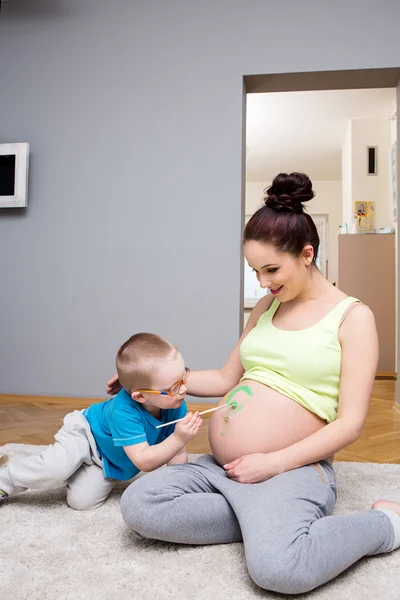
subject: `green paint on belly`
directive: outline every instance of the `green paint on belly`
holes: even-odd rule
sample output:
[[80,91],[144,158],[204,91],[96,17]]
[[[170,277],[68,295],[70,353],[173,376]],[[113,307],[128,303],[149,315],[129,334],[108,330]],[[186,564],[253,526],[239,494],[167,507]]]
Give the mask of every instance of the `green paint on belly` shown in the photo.
[[[244,385],[231,391],[226,397],[226,404],[230,404],[234,412],[229,414],[235,414],[244,408],[247,403],[248,399],[241,402],[235,401],[231,402],[231,398],[239,391],[243,391],[249,396],[253,396],[253,392],[248,385]],[[220,433],[221,436],[223,436],[225,432],[227,422],[224,418],[222,425],[222,430]]]

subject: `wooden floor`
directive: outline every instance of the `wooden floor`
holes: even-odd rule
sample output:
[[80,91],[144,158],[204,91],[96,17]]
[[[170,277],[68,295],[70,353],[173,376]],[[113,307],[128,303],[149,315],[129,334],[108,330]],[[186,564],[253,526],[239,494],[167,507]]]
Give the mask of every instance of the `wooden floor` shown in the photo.
[[[10,442],[28,444],[48,444],[53,442],[54,433],[60,428],[64,415],[73,410],[83,408],[96,401],[87,399],[4,395],[0,395],[0,446]],[[363,462],[392,463],[400,464],[400,414],[394,409],[396,380],[380,380],[375,382],[372,400],[365,428],[363,433],[357,442],[336,455],[336,460]],[[189,451],[195,453],[203,453],[210,452],[207,436],[207,419],[204,423],[198,435],[189,445]],[[189,404],[193,409],[209,408],[210,404]]]

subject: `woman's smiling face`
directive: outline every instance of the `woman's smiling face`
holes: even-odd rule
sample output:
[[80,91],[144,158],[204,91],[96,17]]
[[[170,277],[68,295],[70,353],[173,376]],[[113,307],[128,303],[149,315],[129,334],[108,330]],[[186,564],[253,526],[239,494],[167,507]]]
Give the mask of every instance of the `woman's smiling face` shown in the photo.
[[298,296],[304,289],[307,283],[309,276],[309,267],[312,263],[314,255],[313,249],[311,245],[306,246],[298,257],[294,257],[291,253],[279,251],[273,244],[260,242],[251,240],[244,243],[244,254],[249,265],[255,272],[262,289],[268,288],[273,295],[283,302],[292,300]]

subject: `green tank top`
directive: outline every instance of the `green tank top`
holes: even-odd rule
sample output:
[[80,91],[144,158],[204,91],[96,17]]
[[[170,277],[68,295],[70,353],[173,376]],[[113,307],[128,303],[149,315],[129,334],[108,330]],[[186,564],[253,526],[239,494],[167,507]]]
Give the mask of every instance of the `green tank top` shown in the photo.
[[245,372],[241,380],[252,380],[262,383],[297,402],[329,423],[336,419],[337,414],[341,367],[341,347],[338,335],[339,327],[344,314],[352,303],[360,301],[350,296],[341,301],[319,322],[308,328],[296,331],[289,331],[276,328],[272,322],[280,303],[276,298],[267,311],[261,315],[256,325],[243,340],[240,347],[240,356]]

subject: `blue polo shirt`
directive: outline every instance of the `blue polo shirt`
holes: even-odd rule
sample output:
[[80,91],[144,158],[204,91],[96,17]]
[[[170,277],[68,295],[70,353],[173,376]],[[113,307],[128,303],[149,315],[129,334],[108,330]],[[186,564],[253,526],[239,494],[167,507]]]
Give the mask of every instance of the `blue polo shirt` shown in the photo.
[[88,421],[103,463],[104,477],[120,480],[128,480],[137,474],[140,470],[131,462],[122,447],[147,442],[150,446],[161,442],[171,435],[175,429],[175,424],[156,430],[157,425],[184,417],[188,411],[185,401],[178,409],[161,409],[160,421],[156,418],[139,403],[135,402],[125,390],[121,390],[115,397],[102,403],[94,404],[82,413]]

